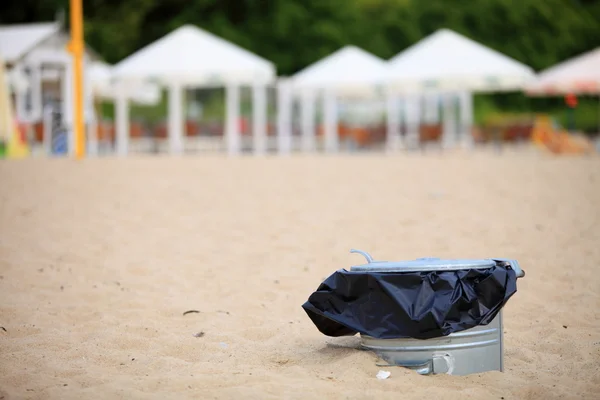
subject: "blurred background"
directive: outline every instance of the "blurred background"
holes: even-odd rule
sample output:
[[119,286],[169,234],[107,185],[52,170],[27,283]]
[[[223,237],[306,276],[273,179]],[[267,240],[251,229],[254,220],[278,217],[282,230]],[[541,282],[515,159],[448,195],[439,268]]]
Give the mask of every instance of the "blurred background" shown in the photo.
[[[388,60],[442,29],[448,29],[524,64],[536,73],[600,47],[600,0],[474,0],[467,2],[444,0],[164,0],[83,0],[84,28],[87,61],[88,90],[92,90],[86,113],[93,114],[94,124],[86,126],[97,134],[96,153],[116,151],[115,87],[110,87],[112,68],[138,51],[184,26],[195,26],[249,51],[273,64],[278,77],[290,77],[347,46],[355,46],[383,60]],[[5,0],[0,7],[0,55],[10,80],[14,113],[30,148],[52,148],[55,153],[66,152],[68,140],[58,134],[71,107],[62,94],[70,90],[68,79],[60,79],[61,63],[68,62],[68,55],[63,54],[69,33],[69,0]],[[563,92],[527,95],[522,87],[509,90],[472,91],[472,135],[475,143],[484,143],[494,136],[505,141],[529,137],[535,124],[535,115],[544,115],[556,125],[592,138],[599,132],[600,112],[598,94],[593,91],[572,94]],[[120,126],[128,131],[129,145],[124,151],[168,151],[160,140],[169,137],[169,90],[163,83],[160,87],[136,87],[128,98],[128,121]],[[199,85],[186,86],[182,105],[184,137],[222,137],[227,129],[225,85]],[[344,102],[338,101],[338,138],[351,137],[348,148],[373,148],[382,143],[390,128],[385,116],[385,102]],[[233,115],[242,137],[252,135],[253,91],[243,85],[237,96],[239,111]],[[267,137],[276,137],[278,123],[277,87],[269,82],[265,101]],[[434,99],[434,114],[418,129],[421,141],[438,140],[443,129],[441,119],[434,117],[444,105]],[[292,137],[302,136],[301,107],[296,104],[289,115]],[[321,134],[327,115],[320,114],[321,106],[315,103],[317,136]],[[446,66],[441,54],[436,66],[442,71]],[[184,52],[195,53],[198,49],[185,47]],[[25,94],[18,99],[19,86]]]

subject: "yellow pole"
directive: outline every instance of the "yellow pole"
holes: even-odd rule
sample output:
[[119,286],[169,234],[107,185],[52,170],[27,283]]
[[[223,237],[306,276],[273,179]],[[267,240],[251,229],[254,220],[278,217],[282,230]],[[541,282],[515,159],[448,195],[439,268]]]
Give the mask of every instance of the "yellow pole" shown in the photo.
[[85,153],[85,139],[83,109],[83,62],[84,50],[83,27],[83,19],[82,0],[70,0],[71,42],[70,40],[69,49],[73,58],[74,118],[75,150],[75,154],[77,159],[83,158]]

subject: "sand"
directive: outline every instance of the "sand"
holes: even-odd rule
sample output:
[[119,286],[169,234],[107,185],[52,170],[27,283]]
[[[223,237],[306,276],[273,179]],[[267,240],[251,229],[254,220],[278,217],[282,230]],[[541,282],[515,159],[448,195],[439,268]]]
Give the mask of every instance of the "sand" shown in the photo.
[[[189,399],[313,399],[546,399],[563,398],[596,399],[600,391],[600,157],[554,157],[529,151],[496,153],[359,156],[226,159],[218,156],[174,157],[132,157],[128,159],[46,160],[0,161],[0,327],[0,381],[0,399]],[[369,251],[375,258],[393,260],[421,257],[501,257],[518,259],[527,274],[504,309],[505,371],[462,376],[421,376],[405,368],[389,368],[390,379],[377,380],[377,356],[358,349],[359,337],[331,338],[320,334],[300,306],[321,281],[335,270],[364,262],[362,256],[348,253],[352,247]]]

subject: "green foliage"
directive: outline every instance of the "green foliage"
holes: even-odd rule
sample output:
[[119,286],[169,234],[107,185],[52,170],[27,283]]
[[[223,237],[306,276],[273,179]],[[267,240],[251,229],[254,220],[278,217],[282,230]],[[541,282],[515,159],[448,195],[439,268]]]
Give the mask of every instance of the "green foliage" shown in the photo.
[[[600,106],[598,97],[583,97],[579,99],[579,104],[573,111],[574,115],[575,127],[578,130],[588,132],[599,132],[600,126]],[[569,115],[570,109],[564,106],[564,101],[562,106],[537,106],[536,109],[545,109],[546,113],[556,118],[557,122],[565,128],[570,128]]]
[[[115,63],[183,24],[194,24],[250,50],[274,62],[280,75],[290,75],[347,44],[354,44],[381,57],[388,59],[425,36],[445,26],[531,66],[538,71],[571,57],[600,46],[600,1],[594,0],[286,0],[84,0],[86,42],[110,63]],[[54,20],[59,9],[68,10],[68,0],[4,0],[0,23],[15,23]],[[484,108],[476,108],[478,118],[485,114],[484,110],[525,110],[537,103],[518,95],[490,95]],[[581,106],[581,121],[592,120],[592,114],[598,119],[598,111],[592,113],[592,106]],[[539,106],[546,111],[564,108],[560,99]]]

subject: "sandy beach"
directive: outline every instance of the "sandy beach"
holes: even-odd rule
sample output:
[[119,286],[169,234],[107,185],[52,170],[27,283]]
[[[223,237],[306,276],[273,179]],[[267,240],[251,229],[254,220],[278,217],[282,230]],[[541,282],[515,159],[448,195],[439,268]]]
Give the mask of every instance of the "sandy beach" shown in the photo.
[[[308,399],[548,399],[561,398],[598,399],[600,386],[600,157],[554,157],[531,150],[498,154],[492,152],[341,156],[307,156],[230,159],[218,156],[105,158],[80,161],[35,159],[0,162],[0,327],[0,399]],[[359,337],[331,338],[320,334],[300,306],[324,278],[336,270],[365,262],[360,255],[348,253],[351,248],[366,250],[379,259],[396,260],[423,257],[479,258],[498,257],[518,259],[527,275],[518,281],[518,291],[504,309],[505,371],[465,376],[422,376],[403,368],[387,368],[392,374],[388,380],[376,380],[378,358],[372,353],[359,349]]]

